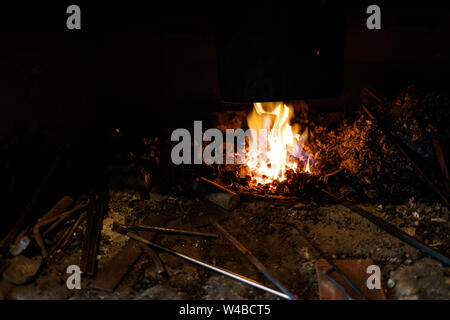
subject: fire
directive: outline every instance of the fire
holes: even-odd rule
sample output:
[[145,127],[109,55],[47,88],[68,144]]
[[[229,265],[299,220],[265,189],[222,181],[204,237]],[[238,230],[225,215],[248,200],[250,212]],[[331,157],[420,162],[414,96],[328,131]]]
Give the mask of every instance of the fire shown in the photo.
[[286,180],[286,174],[288,170],[299,172],[311,173],[311,165],[313,161],[307,152],[303,148],[307,135],[306,129],[302,134],[299,134],[301,128],[297,125],[291,126],[290,121],[294,115],[293,109],[282,103],[255,103],[254,108],[247,118],[248,126],[251,131],[251,138],[249,144],[249,149],[246,158],[246,163],[251,173],[253,183],[260,184],[269,184],[276,180],[280,182]]

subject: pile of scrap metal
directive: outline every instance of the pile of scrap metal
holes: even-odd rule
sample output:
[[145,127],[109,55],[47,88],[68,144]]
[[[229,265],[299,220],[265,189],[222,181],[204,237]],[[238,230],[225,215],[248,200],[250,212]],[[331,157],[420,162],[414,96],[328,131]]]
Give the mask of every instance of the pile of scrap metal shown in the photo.
[[[89,275],[93,275],[95,271],[95,262],[104,211],[104,203],[102,195],[90,195],[88,199],[82,199],[75,201],[71,196],[64,196],[47,212],[43,215],[32,226],[23,226],[18,222],[2,242],[2,247],[4,256],[2,269],[4,278],[15,284],[24,284],[33,280],[40,270],[43,264],[48,262],[53,257],[68,247],[75,233],[87,217],[87,224],[81,265],[83,272]],[[25,251],[36,243],[40,252],[33,250]]]

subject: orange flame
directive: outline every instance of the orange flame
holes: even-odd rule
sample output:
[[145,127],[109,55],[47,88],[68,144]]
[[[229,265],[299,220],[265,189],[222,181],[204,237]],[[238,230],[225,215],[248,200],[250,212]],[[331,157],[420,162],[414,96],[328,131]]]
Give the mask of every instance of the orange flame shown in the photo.
[[300,129],[298,125],[291,126],[290,121],[293,116],[293,109],[282,103],[255,103],[254,108],[247,118],[248,126],[251,130],[251,138],[249,144],[249,151],[246,158],[246,163],[251,173],[253,183],[260,184],[269,184],[276,180],[281,181],[286,180],[286,173],[289,169],[300,173],[302,168],[306,173],[311,173],[310,162],[310,157],[303,148],[304,143],[307,137],[307,133],[306,129],[301,135],[299,133]]

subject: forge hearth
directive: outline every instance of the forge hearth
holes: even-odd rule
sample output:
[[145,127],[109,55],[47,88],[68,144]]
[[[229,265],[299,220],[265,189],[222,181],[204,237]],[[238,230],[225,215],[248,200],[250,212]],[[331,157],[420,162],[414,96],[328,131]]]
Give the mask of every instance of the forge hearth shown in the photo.
[[[448,10],[436,5],[423,8],[414,4],[349,2],[322,0],[288,1],[228,1],[218,4],[196,2],[139,4],[115,6],[34,4],[0,11],[2,52],[0,56],[0,300],[46,299],[67,300],[341,300],[450,299],[450,128],[450,55]],[[144,311],[152,317],[161,306],[165,315],[189,316],[188,306],[210,305],[208,301],[198,301],[174,307],[158,302]],[[296,301],[285,304],[267,301],[257,304],[277,318],[283,318],[273,306],[290,306],[298,313]],[[137,309],[119,304],[113,304],[133,316]]]
[[[421,91],[411,86],[383,105],[385,110],[375,107],[373,91],[365,89],[362,94],[363,108],[323,114],[310,110],[305,102],[289,102],[293,114],[285,124],[299,149],[281,148],[288,162],[296,155],[296,168],[284,163],[286,171],[278,171],[270,182],[253,178],[262,177],[247,164],[175,165],[170,161],[171,146],[163,143],[170,132],[162,132],[157,136],[140,137],[130,144],[126,131],[115,128],[108,133],[111,146],[106,174],[108,178],[108,194],[97,242],[94,236],[88,239],[99,247],[94,256],[88,252],[86,241],[88,235],[95,233],[95,226],[88,216],[101,210],[98,193],[65,196],[47,216],[75,207],[73,215],[51,230],[39,230],[48,255],[35,275],[27,280],[28,284],[14,285],[8,276],[0,283],[4,298],[14,299],[273,299],[278,297],[158,250],[143,246],[118,230],[117,226],[146,225],[195,234],[188,235],[159,232],[138,231],[140,236],[159,245],[252,279],[267,287],[272,285],[210,222],[216,221],[251,252],[275,277],[299,298],[313,299],[326,295],[316,277],[318,265],[314,262],[325,257],[338,262],[367,264],[367,259],[380,266],[383,278],[381,297],[406,299],[427,298],[439,299],[449,297],[447,269],[440,264],[449,252],[448,224],[449,214],[448,208],[386,135],[389,130],[403,142],[415,156],[414,161],[422,167],[427,161],[435,164],[435,170],[427,170],[426,174],[440,190],[445,190],[445,181],[442,177],[439,154],[434,147],[436,141],[445,141],[447,132],[443,127],[449,115],[438,108],[446,101],[445,96]],[[254,106],[246,104],[233,110],[210,113],[205,122],[221,130],[245,127]],[[65,283],[65,267],[78,264],[83,261],[95,261],[90,277],[83,277],[80,291],[67,291]],[[36,235],[24,229],[11,244],[14,254],[29,256],[42,255],[42,245],[35,244]],[[373,114],[383,114],[383,127],[373,118]],[[21,259],[10,259],[4,268],[9,268]],[[335,204],[334,197],[342,197],[340,204]],[[407,276],[406,272],[413,272],[418,278]],[[211,238],[201,237],[204,233],[215,236]],[[292,222],[299,227],[298,231],[291,227]],[[434,270],[429,275],[423,272],[427,269]],[[31,241],[25,245],[25,234]]]

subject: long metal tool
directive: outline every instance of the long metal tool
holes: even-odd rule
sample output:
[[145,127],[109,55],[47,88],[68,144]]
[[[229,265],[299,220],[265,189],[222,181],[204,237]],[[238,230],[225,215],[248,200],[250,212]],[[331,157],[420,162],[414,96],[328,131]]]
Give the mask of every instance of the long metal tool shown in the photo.
[[433,258],[443,263],[448,266],[450,266],[450,259],[422,243],[417,240],[394,226],[386,222],[380,218],[359,207],[344,199],[340,198],[325,190],[321,188],[321,191],[334,199],[338,200],[340,203],[354,212],[365,218],[373,223],[381,229],[397,238],[402,241],[403,241]]
[[351,296],[346,290],[346,289],[337,282],[334,278],[330,276],[329,272],[334,270],[332,269],[330,269],[330,271],[326,273],[323,277],[332,283],[343,293],[347,300],[354,300]]
[[151,231],[158,232],[169,233],[183,235],[198,236],[203,237],[214,238],[218,238],[218,235],[213,233],[209,233],[193,231],[183,230],[163,227],[159,227],[146,225],[122,225],[115,222],[114,223],[116,229],[131,230]]
[[92,193],[89,197],[89,204],[87,214],[87,224],[83,246],[81,265],[82,270],[86,275],[93,276],[96,271],[96,260],[98,248],[100,240],[102,225],[103,217],[105,213],[105,200],[103,192],[99,194],[97,200],[95,194]]
[[253,254],[236,239],[230,234],[219,224],[215,221],[211,221],[212,225],[222,233],[237,249],[247,257],[254,266],[264,274],[267,279],[268,279],[284,293],[288,296],[290,300],[298,300],[298,298],[283,286],[268,270]]
[[64,212],[56,216],[54,216],[45,220],[39,221],[33,228],[33,234],[37,243],[41,249],[43,258],[47,258],[48,256],[48,251],[46,247],[45,242],[40,232],[40,228],[43,226],[47,225],[57,220],[61,221],[66,218],[76,213],[85,209],[86,209],[87,205],[82,205],[76,206],[76,207],[70,210]]
[[416,171],[428,184],[448,207],[450,206],[450,202],[446,195],[440,191],[438,187],[413,158],[413,157],[410,153],[398,138],[392,134],[390,130],[386,129],[369,110],[364,104],[361,104],[361,107],[372,120],[377,123],[378,127],[391,142],[396,146],[398,151],[400,152]]
[[281,292],[272,289],[263,285],[258,282],[235,273],[229,270],[216,266],[212,265],[208,263],[186,255],[163,246],[157,244],[147,240],[131,232],[127,232],[126,235],[133,239],[148,245],[152,247],[166,252],[186,260],[214,271],[229,277],[247,284],[259,289],[270,293],[285,299],[289,300],[291,298],[289,296]]
[[[308,244],[330,265],[332,266],[331,272],[333,270],[337,271],[336,272],[349,286],[360,298],[365,299],[367,298],[364,295],[348,278],[342,271],[341,269],[337,267],[331,259],[327,257],[327,255],[301,232],[300,228],[296,224],[289,222],[281,222],[279,223],[293,227]],[[339,291],[340,289],[346,296],[350,296],[349,295],[342,286],[335,284],[339,284],[330,276],[328,272],[325,277],[338,287]]]

